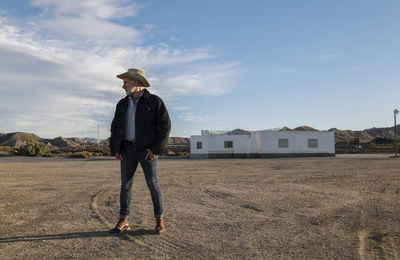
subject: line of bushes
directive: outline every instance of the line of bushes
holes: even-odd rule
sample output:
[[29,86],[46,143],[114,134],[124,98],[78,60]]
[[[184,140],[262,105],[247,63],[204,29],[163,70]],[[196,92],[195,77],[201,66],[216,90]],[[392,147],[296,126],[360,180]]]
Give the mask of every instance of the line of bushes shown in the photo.
[[110,154],[111,153],[92,152],[84,151],[81,151],[77,152],[70,152],[54,154],[53,157],[73,158],[87,158],[103,156],[109,156]]
[[[88,158],[102,156],[110,156],[111,154],[109,150],[99,151],[73,151],[59,152],[56,150],[51,153],[49,147],[44,143],[34,139],[29,139],[26,144],[14,150],[15,155],[29,156],[44,157],[52,157],[75,158]],[[184,156],[189,153],[185,151],[177,151],[167,150],[161,155],[166,156]],[[7,150],[8,152],[10,148],[8,146]],[[2,151],[3,147],[0,147]],[[4,147],[4,151],[6,150]]]

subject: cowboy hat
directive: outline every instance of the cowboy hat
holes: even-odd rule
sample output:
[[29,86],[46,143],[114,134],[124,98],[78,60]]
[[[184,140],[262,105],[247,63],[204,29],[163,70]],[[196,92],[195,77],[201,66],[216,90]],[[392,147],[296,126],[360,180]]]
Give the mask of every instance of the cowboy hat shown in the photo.
[[142,71],[138,69],[130,68],[127,72],[117,75],[117,77],[121,79],[125,78],[129,78],[134,79],[140,81],[143,85],[145,87],[149,87],[150,85],[146,78],[145,77],[145,73]]

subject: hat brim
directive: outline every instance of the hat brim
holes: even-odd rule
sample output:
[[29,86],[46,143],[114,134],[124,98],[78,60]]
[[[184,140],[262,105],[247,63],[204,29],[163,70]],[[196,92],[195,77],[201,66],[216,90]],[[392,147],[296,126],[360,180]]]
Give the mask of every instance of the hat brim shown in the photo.
[[146,78],[140,75],[135,73],[135,74],[129,72],[125,72],[125,73],[117,75],[117,77],[121,79],[125,78],[129,78],[134,79],[140,81],[143,85],[145,87],[149,87],[150,85]]

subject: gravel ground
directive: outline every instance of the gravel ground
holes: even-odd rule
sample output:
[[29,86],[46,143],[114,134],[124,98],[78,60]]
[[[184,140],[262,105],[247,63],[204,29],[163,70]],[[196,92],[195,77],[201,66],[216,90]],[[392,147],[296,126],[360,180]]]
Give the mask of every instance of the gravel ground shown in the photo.
[[249,159],[223,160],[159,160],[159,177],[164,196],[166,225],[167,231],[160,236],[153,233],[154,223],[151,199],[140,166],[136,175],[133,189],[130,221],[133,226],[132,231],[119,235],[111,235],[106,231],[118,221],[120,179],[119,172],[119,162],[110,158],[90,159],[69,159],[14,157],[0,157],[0,259],[116,259],[269,259],[400,259],[400,160],[384,155],[364,155],[339,155],[333,158]]

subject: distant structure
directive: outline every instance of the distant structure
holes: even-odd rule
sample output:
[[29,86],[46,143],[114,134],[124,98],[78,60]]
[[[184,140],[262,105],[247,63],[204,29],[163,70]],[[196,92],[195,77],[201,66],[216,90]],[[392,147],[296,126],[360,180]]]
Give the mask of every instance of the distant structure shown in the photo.
[[237,129],[230,132],[202,130],[200,135],[193,135],[190,139],[190,158],[257,158],[280,157],[310,157],[335,156],[335,146],[334,131],[280,131],[275,129],[256,131],[246,131]]

